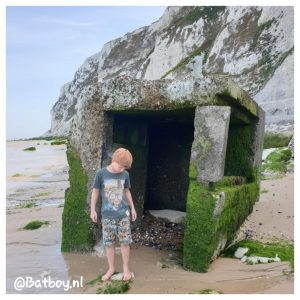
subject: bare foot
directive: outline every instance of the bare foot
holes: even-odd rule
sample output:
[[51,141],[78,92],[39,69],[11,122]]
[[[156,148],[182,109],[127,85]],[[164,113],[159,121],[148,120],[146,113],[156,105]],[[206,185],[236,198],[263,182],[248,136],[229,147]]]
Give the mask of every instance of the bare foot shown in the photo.
[[101,278],[103,282],[108,281],[113,274],[114,274],[115,270],[113,269],[109,269],[106,273],[106,274],[101,277],[103,278]]
[[123,281],[129,281],[132,277],[131,272],[127,271],[128,272],[124,272],[123,275]]

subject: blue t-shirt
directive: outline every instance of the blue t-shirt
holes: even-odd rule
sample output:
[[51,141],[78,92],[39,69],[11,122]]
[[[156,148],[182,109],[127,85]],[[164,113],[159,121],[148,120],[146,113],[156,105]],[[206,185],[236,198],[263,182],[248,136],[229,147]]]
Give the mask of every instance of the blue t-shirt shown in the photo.
[[100,189],[102,202],[102,209],[101,207],[102,218],[118,219],[130,216],[129,205],[128,201],[124,193],[124,188],[131,188],[129,173],[125,170],[119,173],[113,173],[109,171],[105,167],[97,171],[94,179],[93,188]]

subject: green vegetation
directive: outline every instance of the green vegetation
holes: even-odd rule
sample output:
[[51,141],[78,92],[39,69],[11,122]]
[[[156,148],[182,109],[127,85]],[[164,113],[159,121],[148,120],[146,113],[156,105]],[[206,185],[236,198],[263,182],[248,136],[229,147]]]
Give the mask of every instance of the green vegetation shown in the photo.
[[39,137],[35,137],[27,139],[21,139],[24,140],[44,140],[48,141],[55,140],[63,140],[68,139],[64,136],[49,136],[43,137],[45,136],[41,136]]
[[250,126],[237,126],[231,125],[229,128],[229,132],[228,137],[226,154],[225,169],[224,174],[227,176],[239,176],[246,177],[248,181],[252,181],[254,176],[251,164],[250,158],[254,154],[251,148],[252,142],[252,134]]
[[58,145],[65,144],[68,142],[65,140],[56,140],[53,142],[51,142],[51,145]]
[[288,162],[291,158],[292,153],[291,149],[287,148],[282,148],[284,149],[279,149],[275,151],[272,152],[267,156],[266,161],[275,162]]
[[62,221],[62,241],[61,250],[65,252],[74,251],[91,251],[94,244],[91,221],[87,209],[87,194],[88,196],[87,184],[88,178],[81,164],[80,156],[70,144],[67,144],[67,158],[69,166],[69,177],[70,187],[65,192],[65,200]]
[[284,147],[288,146],[289,142],[291,139],[292,135],[288,135],[277,133],[267,132],[264,137],[264,141],[263,148],[266,149],[273,148]]
[[265,172],[273,172],[286,173],[287,171],[287,164],[290,159],[291,159],[292,153],[291,149],[287,148],[280,148],[270,153],[267,157],[264,164],[262,164],[262,171]]
[[97,293],[100,294],[123,294],[127,292],[130,288],[130,284],[131,283],[122,281],[116,280],[112,281],[104,288],[101,288],[97,289]]
[[14,177],[20,177],[25,175],[18,173],[17,173],[11,176]]
[[170,26],[175,26],[176,28],[180,27],[184,27],[188,25],[192,24],[201,18],[205,19],[206,20],[211,20],[213,21],[217,19],[219,15],[219,13],[223,12],[226,8],[226,6],[195,6],[197,7],[192,7],[192,9],[187,14],[173,22]]
[[[272,76],[274,73],[283,62],[289,55],[293,53],[294,49],[294,47],[292,47],[292,48],[283,53],[280,53],[272,55],[271,54],[268,50],[263,50],[262,54],[262,58],[258,63],[258,67],[261,67],[260,72],[258,80],[261,86],[265,84]],[[256,67],[257,69],[257,64]]]
[[272,19],[265,22],[258,26],[254,36],[252,40],[252,43],[249,48],[249,51],[253,51],[256,47],[258,43],[259,38],[263,32],[265,30],[269,29],[271,27],[272,23],[276,21],[276,20],[277,19],[273,18]]
[[261,189],[263,190],[260,190],[260,194],[266,193],[270,192],[269,191],[265,189]]
[[221,292],[216,290],[210,289],[205,289],[201,290],[197,293],[200,294],[224,294]]
[[224,176],[222,180],[214,184],[214,188],[219,188],[231,186],[245,184],[247,180],[246,179],[245,177],[237,176]]
[[230,257],[234,258],[234,254],[236,250],[240,247],[245,248],[249,248],[249,250],[246,254],[246,256],[259,256],[272,258],[278,256],[281,261],[286,261],[290,262],[291,268],[294,269],[294,246],[285,242],[267,243],[265,244],[258,241],[252,240],[243,240],[226,249],[221,255],[225,257]]
[[[102,275],[99,275],[98,277],[88,282],[87,285],[94,286],[97,284],[101,284],[101,286],[96,290],[97,294],[122,294],[127,292],[130,288],[130,282],[131,284],[132,280],[130,280],[127,282],[120,280],[115,280],[103,283],[102,279]],[[116,273],[117,272],[113,273],[116,274]]]
[[18,208],[31,208],[37,206],[37,204],[33,202],[30,202],[30,203],[19,205]]
[[[259,187],[257,181],[257,171],[251,166],[252,148],[252,132],[250,126],[237,126],[231,125],[229,129],[225,167],[225,172],[226,176],[221,181],[214,183],[199,183],[197,180],[197,169],[195,163],[190,163],[189,174],[189,188],[187,198],[183,258],[183,265],[188,269],[199,272],[207,272],[209,264],[218,254],[220,250],[233,241],[236,232],[253,209],[253,206],[257,199],[259,194]],[[197,163],[201,164],[202,157]]]
[[39,193],[33,196],[31,196],[31,198],[44,197],[49,195],[51,193],[49,192],[45,192],[43,193]]
[[102,281],[102,279],[101,279],[103,275],[99,275],[98,277],[86,283],[86,285],[90,285],[93,286],[98,283],[101,283]]
[[208,55],[208,52],[201,47],[199,48],[198,48],[192,52],[186,57],[184,58],[176,65],[168,71],[162,76],[161,75],[161,79],[163,79],[169,74],[184,67],[195,57],[201,54],[202,53],[204,53],[203,65],[207,59]]
[[[211,191],[196,181],[194,172],[194,168],[190,168],[190,182],[188,194],[185,223],[184,248],[183,265],[188,269],[199,272],[207,272],[207,269],[216,249],[230,243],[234,238],[236,230],[239,228],[245,219],[252,211],[253,207],[258,195],[258,187],[255,181],[250,183],[230,186],[215,185]],[[218,199],[221,192],[225,195],[223,202]],[[227,180],[223,180],[227,184],[231,183],[235,184],[235,181]]]
[[23,149],[23,151],[36,151],[36,148],[34,147],[30,147]]
[[23,229],[28,230],[32,230],[40,228],[41,226],[45,224],[46,225],[50,224],[49,223],[49,221],[42,221],[37,220],[33,221],[24,226]]

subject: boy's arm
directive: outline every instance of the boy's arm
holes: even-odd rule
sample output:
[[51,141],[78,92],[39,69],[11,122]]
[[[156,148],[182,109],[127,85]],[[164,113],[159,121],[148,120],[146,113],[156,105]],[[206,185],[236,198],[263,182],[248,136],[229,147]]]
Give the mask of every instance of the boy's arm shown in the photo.
[[91,211],[96,211],[96,204],[99,197],[100,189],[93,188],[91,198]]
[[96,205],[99,195],[100,190],[95,188],[94,187],[92,191],[91,202],[91,209],[90,218],[91,218],[93,222],[97,222],[97,218]]
[[125,187],[124,192],[128,200],[130,208],[131,208],[132,220],[133,221],[135,221],[137,217],[137,215],[134,205],[132,198],[131,193],[129,189],[130,188],[126,188]]

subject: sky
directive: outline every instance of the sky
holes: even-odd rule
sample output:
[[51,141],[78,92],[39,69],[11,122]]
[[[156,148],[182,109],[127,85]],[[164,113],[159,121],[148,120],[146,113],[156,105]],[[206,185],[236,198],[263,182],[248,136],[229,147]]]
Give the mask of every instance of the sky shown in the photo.
[[34,6],[7,6],[6,11],[6,139],[30,138],[42,135],[51,128],[51,120],[50,111],[57,100],[62,86],[73,79],[74,74],[86,58],[100,51],[105,43],[143,26],[149,25],[158,19],[163,13],[166,6],[97,6],[91,7],[73,6],[42,7]]

